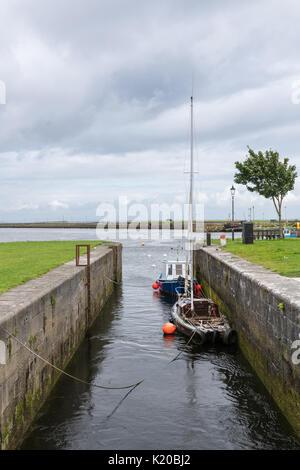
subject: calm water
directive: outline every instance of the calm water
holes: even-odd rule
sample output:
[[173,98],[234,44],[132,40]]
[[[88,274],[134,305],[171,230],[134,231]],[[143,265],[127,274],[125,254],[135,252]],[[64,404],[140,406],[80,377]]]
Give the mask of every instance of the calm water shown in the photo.
[[[23,446],[24,449],[281,449],[300,448],[299,443],[291,429],[240,352],[234,349],[187,347],[176,362],[170,363],[187,341],[183,336],[164,337],[161,330],[163,323],[168,320],[171,304],[153,292],[151,286],[160,271],[164,253],[172,257],[178,242],[172,241],[148,241],[143,248],[140,241],[124,240],[123,261],[123,283],[115,291],[114,298],[108,303],[69,365],[68,372],[89,381],[102,385],[123,386],[145,378],[143,383],[123,400],[127,391],[101,390],[77,383],[66,377],[61,378],[32,428]],[[95,239],[94,230],[85,230],[1,229],[0,240],[81,239]]]

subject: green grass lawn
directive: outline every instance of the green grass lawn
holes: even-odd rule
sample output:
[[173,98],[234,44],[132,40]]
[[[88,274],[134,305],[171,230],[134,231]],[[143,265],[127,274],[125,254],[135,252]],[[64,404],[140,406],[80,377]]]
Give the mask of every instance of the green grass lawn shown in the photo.
[[[75,258],[75,248],[76,244],[90,244],[91,248],[101,243],[100,241],[43,241],[39,242],[18,242],[0,243],[0,294],[15,286],[24,283],[29,280],[36,278],[56,267]],[[83,248],[81,248],[81,255],[87,251]]]
[[234,241],[227,239],[227,243],[226,250],[236,255],[263,266],[268,269],[278,273],[284,276],[293,277],[300,277],[300,239],[268,240],[255,240],[253,245],[242,244],[241,238]]

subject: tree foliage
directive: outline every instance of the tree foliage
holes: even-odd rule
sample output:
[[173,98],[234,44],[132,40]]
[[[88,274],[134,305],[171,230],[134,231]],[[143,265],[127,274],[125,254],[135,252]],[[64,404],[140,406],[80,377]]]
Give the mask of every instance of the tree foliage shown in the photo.
[[238,170],[234,177],[234,181],[238,184],[245,185],[249,191],[256,192],[264,197],[272,200],[278,215],[280,224],[281,224],[281,212],[282,202],[284,198],[289,191],[293,190],[297,174],[295,165],[288,165],[289,159],[285,158],[280,161],[278,152],[271,150],[266,150],[265,153],[258,151],[256,154],[248,145],[248,158],[243,162],[235,162],[236,169]]

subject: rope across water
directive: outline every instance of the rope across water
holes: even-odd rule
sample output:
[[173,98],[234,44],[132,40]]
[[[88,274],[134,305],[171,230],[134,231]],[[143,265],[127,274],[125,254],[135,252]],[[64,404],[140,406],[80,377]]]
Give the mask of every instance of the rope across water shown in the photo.
[[[5,332],[8,336],[12,338],[21,345],[32,354],[39,359],[48,365],[62,374],[76,381],[96,388],[110,390],[117,390],[134,389],[144,382],[145,378],[135,383],[129,385],[123,386],[107,386],[95,384],[96,383],[86,381],[80,378],[68,373],[59,367],[53,364],[49,361],[36,352],[24,343],[13,334],[4,328],[5,327],[0,326],[0,329]],[[177,360],[184,350],[186,346],[188,346],[197,331],[195,330],[182,349],[169,363],[171,363]],[[115,281],[107,276],[105,276],[107,279],[115,284],[119,285],[122,283]],[[142,286],[134,286],[137,287],[144,287]]]
[[118,390],[135,388],[139,385],[145,380],[143,379],[133,384],[125,386],[111,387],[113,386],[106,386],[95,384],[91,382],[88,382],[84,380],[70,374],[66,372],[62,369],[56,366],[41,356],[21,341],[14,335],[9,332],[4,328],[0,327],[3,331],[30,352],[38,358],[50,366],[54,369],[78,382],[101,389]]

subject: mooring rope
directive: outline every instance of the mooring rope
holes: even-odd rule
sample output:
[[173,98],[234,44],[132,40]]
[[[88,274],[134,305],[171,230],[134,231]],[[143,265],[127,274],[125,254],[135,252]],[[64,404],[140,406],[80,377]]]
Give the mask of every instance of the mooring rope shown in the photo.
[[66,372],[62,369],[56,366],[41,356],[25,344],[14,335],[8,332],[4,327],[0,327],[6,334],[13,338],[20,344],[30,352],[44,362],[56,370],[74,380],[81,383],[98,388],[102,389],[115,390],[129,389],[133,389],[140,385],[144,380],[144,379],[141,380],[133,384],[126,386],[121,386],[117,387],[107,386],[98,385],[91,382],[88,382],[84,380],[70,374]]
[[[29,347],[19,339],[13,334],[8,331],[3,327],[0,327],[6,334],[20,344],[32,354],[48,365],[62,374],[78,382],[97,388],[111,390],[134,389],[140,385],[145,380],[143,379],[130,385],[117,387],[98,385],[91,382],[86,381],[68,373],[62,369],[52,363],[40,355]],[[197,328],[190,321],[189,323],[195,327],[195,330],[183,348],[169,363],[176,361],[180,355],[184,352],[184,350],[189,344],[193,338],[196,333],[198,333]],[[116,281],[110,278],[104,274],[104,275],[108,280],[117,285],[121,285],[121,282]],[[131,285],[126,283],[126,286],[129,285],[133,287],[146,287],[141,285]],[[203,292],[202,287],[200,292],[204,293]]]
[[[104,277],[106,278],[113,283],[117,285],[121,285],[122,283],[123,282],[119,282],[114,280],[110,278],[106,275],[104,273]],[[126,286],[133,287],[137,287],[144,288],[148,286],[149,285],[138,285],[130,284],[126,283]],[[202,293],[203,297],[204,296],[204,292],[201,286],[200,292]]]
[[139,384],[137,384],[129,390],[128,391],[117,404],[111,412],[106,416],[106,420],[109,420],[115,413],[121,405],[126,399],[134,390],[138,385]]
[[196,328],[193,333],[189,339],[186,343],[181,351],[170,361],[169,360],[169,364],[177,360],[182,353],[183,353],[185,349],[189,344],[193,338],[196,332],[197,332]]
[[192,321],[187,318],[185,318],[188,323],[193,327],[195,328],[195,332],[196,332],[201,336],[200,332],[198,330],[198,326],[193,323]]
[[[116,281],[110,278],[106,275],[104,273],[104,277],[106,278],[113,283],[117,285],[122,285],[122,282]],[[147,287],[147,285],[138,285],[130,284],[126,283],[126,286],[134,287],[138,287],[143,288]]]
[[[193,338],[196,333],[200,334],[197,329],[196,325],[195,325],[187,319],[186,319],[195,329],[193,333],[186,343],[185,344],[181,350],[169,363],[171,363],[177,360],[179,356],[183,353],[185,349],[189,344]],[[191,311],[191,307],[186,313],[187,314]]]
[[[130,389],[129,391],[121,401],[116,407],[111,414],[113,414],[120,405],[130,393],[142,383],[146,379],[143,379],[133,384],[127,386],[123,386],[115,387],[98,385],[91,382],[86,381],[68,373],[62,369],[56,366],[46,359],[41,356],[25,344],[14,335],[7,330],[3,327],[0,327],[8,336],[13,338],[26,349],[35,356],[50,366],[64,375],[78,382],[94,387],[102,389],[113,390],[117,390]],[[197,331],[197,328],[195,330],[189,339],[183,347],[183,348],[169,363],[175,362],[180,356],[184,352],[185,348],[189,345]]]

